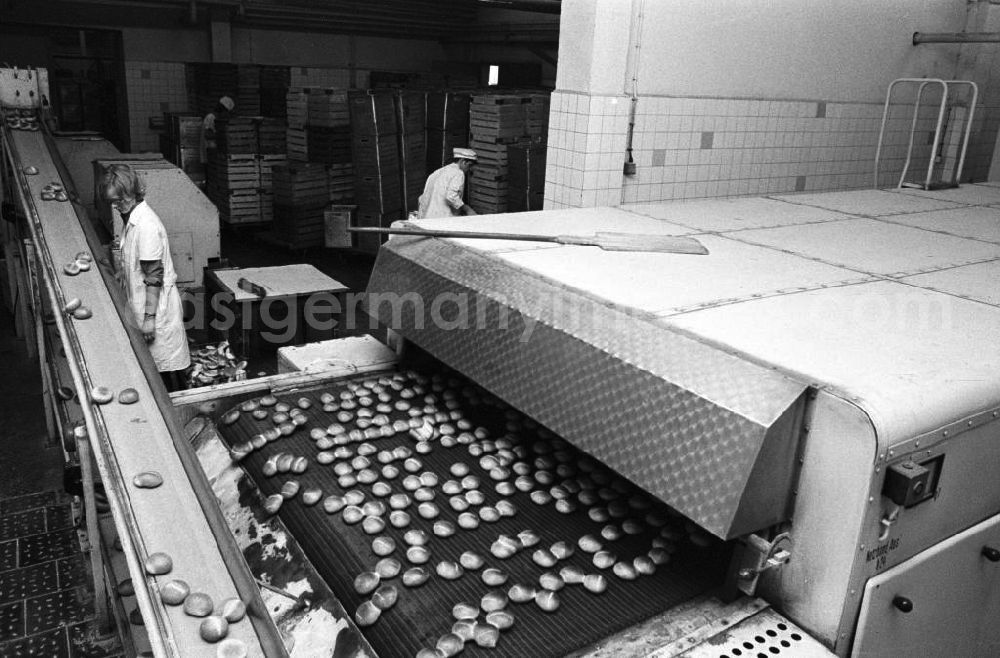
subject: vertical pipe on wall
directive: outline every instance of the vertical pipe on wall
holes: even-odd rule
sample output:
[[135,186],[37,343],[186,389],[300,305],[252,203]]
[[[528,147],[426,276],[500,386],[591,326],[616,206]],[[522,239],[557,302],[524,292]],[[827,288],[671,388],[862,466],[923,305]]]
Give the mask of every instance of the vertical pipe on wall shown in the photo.
[[[643,13],[645,0],[632,0],[632,13],[629,34],[629,46],[626,64],[626,72],[624,84],[624,93],[630,96],[629,120],[626,147],[627,159],[623,167],[623,174],[627,176],[635,175],[636,169],[632,149],[636,111],[638,99],[638,79],[639,57],[641,45],[641,32]],[[621,203],[625,202],[625,187],[623,184],[621,194]]]

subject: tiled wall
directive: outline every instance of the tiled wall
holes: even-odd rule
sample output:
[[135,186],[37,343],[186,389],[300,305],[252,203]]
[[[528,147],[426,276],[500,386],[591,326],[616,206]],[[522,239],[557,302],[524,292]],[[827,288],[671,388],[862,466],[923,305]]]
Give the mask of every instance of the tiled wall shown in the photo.
[[185,67],[184,63],[129,61],[126,65],[126,79],[132,152],[159,151],[159,133],[150,129],[150,117],[161,117],[164,112],[181,112],[188,111],[188,97],[185,84]]
[[[637,99],[632,147],[637,174],[623,177],[631,98],[625,97],[592,97],[582,94],[556,91],[552,97],[546,182],[546,208],[598,206],[677,199],[874,187],[874,160],[883,110],[883,103],[646,97]],[[911,103],[893,103],[883,140],[879,186],[896,185],[905,159],[913,108]],[[925,176],[937,114],[936,100],[933,92],[926,94],[917,122],[909,180],[922,180]],[[984,153],[992,151],[993,134],[984,128],[996,112],[978,107],[964,175],[982,173]],[[975,147],[984,140],[990,141],[989,149]],[[910,100],[912,93],[898,98]]]

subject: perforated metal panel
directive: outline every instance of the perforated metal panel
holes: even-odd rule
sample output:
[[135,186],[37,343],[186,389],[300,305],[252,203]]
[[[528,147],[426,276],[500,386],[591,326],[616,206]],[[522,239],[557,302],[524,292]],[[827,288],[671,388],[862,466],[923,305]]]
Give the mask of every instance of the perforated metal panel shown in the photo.
[[692,649],[680,655],[686,658],[777,658],[784,656],[790,658],[830,657],[835,655],[824,646],[810,637],[800,628],[773,610],[767,609],[711,637]]

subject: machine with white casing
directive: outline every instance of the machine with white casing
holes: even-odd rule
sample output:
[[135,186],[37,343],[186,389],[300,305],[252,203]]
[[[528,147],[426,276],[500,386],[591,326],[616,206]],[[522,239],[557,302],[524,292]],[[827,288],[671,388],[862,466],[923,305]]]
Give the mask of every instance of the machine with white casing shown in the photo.
[[[198,635],[198,622],[162,599],[168,577],[144,572],[143,561],[155,551],[173,556],[173,574],[218,599],[241,597],[249,611],[227,631],[253,655],[307,656],[415,655],[421,649],[463,649],[463,655],[686,656],[792,656],[997,655],[1000,643],[1000,482],[993,473],[1000,460],[1000,331],[1000,187],[970,184],[954,190],[864,191],[553,211],[420,222],[422,227],[561,235],[613,231],[698,237],[709,255],[606,252],[590,247],[490,240],[393,237],[381,249],[368,287],[367,311],[404,340],[400,356],[166,394],[132,328],[106,261],[74,277],[61,267],[82,250],[97,251],[93,231],[72,204],[40,199],[42,185],[67,176],[47,133],[4,125],[4,186],[15,195],[40,281],[33,309],[62,309],[75,296],[93,312],[88,319],[58,312],[42,344],[54,383],[74,388],[80,401],[59,401],[60,418],[80,418],[74,446],[103,482],[123,552],[93,551],[94,573],[118,579],[99,557],[126,563],[155,656],[213,656],[217,648]],[[98,404],[91,387],[137,390],[136,404]],[[132,478],[155,464],[164,481],[158,489],[137,488]]]
[[[669,504],[702,528],[737,545],[728,580],[735,589],[759,595],[839,655],[898,655],[899,650],[928,655],[994,655],[1000,646],[995,620],[1000,607],[1000,483],[994,472],[1000,458],[1000,308],[995,286],[1000,265],[1000,187],[972,185],[939,192],[868,191],[566,211],[426,222],[426,228],[564,233],[606,230],[699,236],[711,255],[623,254],[584,248],[478,240],[393,239],[382,249],[369,287],[371,311],[412,341]],[[463,330],[432,319],[433,299],[441,305],[471,318]],[[424,306],[401,302],[401,295],[415,292]],[[713,655],[738,655],[713,642]]]

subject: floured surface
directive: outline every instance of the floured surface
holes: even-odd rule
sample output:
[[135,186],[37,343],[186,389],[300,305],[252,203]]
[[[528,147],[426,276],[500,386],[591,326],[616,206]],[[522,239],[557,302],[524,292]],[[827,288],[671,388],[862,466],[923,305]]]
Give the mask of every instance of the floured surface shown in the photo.
[[962,204],[931,198],[923,198],[894,191],[873,189],[854,191],[776,195],[772,198],[783,200],[787,202],[831,210],[843,213],[873,217],[945,209],[958,207]]
[[[997,272],[1000,267],[1000,223],[994,221],[998,209],[981,203],[992,200],[991,185],[948,191],[948,197],[877,190],[782,195],[763,199],[715,199],[628,206],[621,209],[566,210],[490,217],[489,222],[513,232],[530,232],[539,225],[539,215],[547,215],[544,225],[556,233],[568,232],[575,226],[592,228],[595,216],[617,221],[604,229],[637,234],[658,221],[663,232],[693,235],[709,248],[708,256],[609,252],[592,247],[551,247],[519,251],[501,242],[445,241],[460,251],[479,252],[510,272],[505,297],[533,318],[541,304],[552,304],[533,295],[536,287],[554,286],[560,307],[587,314],[594,304],[647,318],[657,316],[663,325],[756,363],[766,364],[799,380],[833,388],[849,399],[863,400],[870,414],[898,427],[881,426],[883,435],[927,431],[1000,400],[1000,349],[997,342]],[[444,274],[471,287],[495,287],[468,267]],[[429,258],[425,267],[444,272],[441,260],[453,257],[415,250],[413,259]],[[939,385],[943,377],[958,383],[946,391]],[[880,284],[881,280],[905,282],[905,287]]]
[[921,198],[936,199],[972,205],[1000,204],[1000,189],[988,185],[966,184],[959,187],[936,190],[901,189],[905,194]]
[[964,207],[963,208],[907,214],[886,217],[883,220],[939,233],[1000,244],[1000,207]]
[[846,218],[843,213],[763,197],[758,198],[714,199],[647,204],[628,204],[625,209],[638,214],[672,222],[700,231],[728,231],[805,224]]
[[[516,252],[501,255],[502,260],[574,287],[601,298],[608,303],[657,315],[668,315],[698,308],[731,303],[743,299],[787,293],[793,291],[862,280],[864,276],[846,269],[802,258],[719,236],[700,236],[700,241],[712,252],[708,257],[674,254],[608,252],[588,247],[573,247],[543,252]],[[746,276],[749,271],[755,272],[756,276]]]
[[294,264],[281,266],[253,268],[243,268],[231,270],[214,270],[213,275],[225,286],[228,291],[233,293],[236,301],[250,301],[260,299],[257,295],[246,291],[239,287],[239,280],[243,278],[250,282],[263,287],[267,293],[267,298],[301,295],[315,293],[347,291],[347,287],[308,264]]
[[[1000,258],[1000,245],[994,245],[906,226],[868,219],[856,219],[805,226],[747,231],[740,234],[739,239],[763,245],[864,273],[889,276],[896,276],[951,267]],[[747,275],[758,276],[752,270]]]

